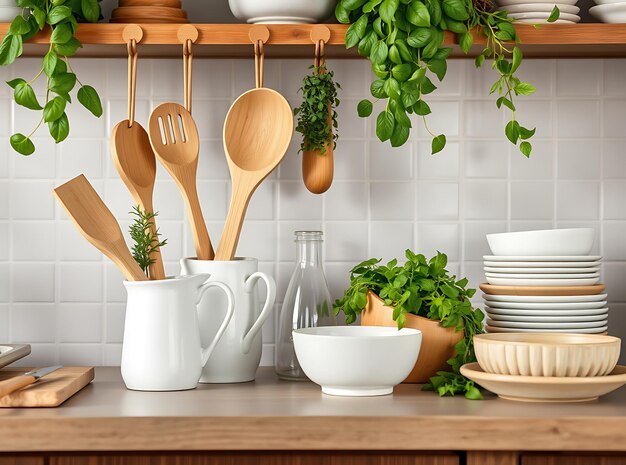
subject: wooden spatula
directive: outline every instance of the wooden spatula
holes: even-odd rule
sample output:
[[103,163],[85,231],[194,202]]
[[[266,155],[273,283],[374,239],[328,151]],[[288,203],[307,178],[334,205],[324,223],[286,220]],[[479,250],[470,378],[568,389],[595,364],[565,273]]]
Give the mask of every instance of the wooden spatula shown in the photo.
[[93,245],[113,261],[129,281],[142,281],[149,280],[132,256],[125,242],[118,222],[84,175],[79,176],[54,189],[54,194],[84,237]]

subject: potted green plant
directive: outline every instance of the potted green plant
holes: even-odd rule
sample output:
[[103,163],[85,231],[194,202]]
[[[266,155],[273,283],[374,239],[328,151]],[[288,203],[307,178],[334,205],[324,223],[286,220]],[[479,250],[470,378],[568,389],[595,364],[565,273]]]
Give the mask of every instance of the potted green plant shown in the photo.
[[[473,382],[460,375],[460,366],[476,361],[473,342],[474,335],[482,333],[484,315],[482,311],[472,307],[470,299],[475,293],[475,289],[467,289],[468,279],[458,280],[446,270],[447,256],[441,252],[428,261],[423,255],[405,250],[406,263],[402,265],[395,259],[384,265],[377,259],[370,259],[359,264],[351,270],[350,286],[334,305],[335,314],[344,313],[348,324],[352,324],[361,316],[361,324],[419,328],[423,334],[422,349],[410,381],[422,382],[425,375],[430,378],[424,389],[434,390],[441,396],[464,393],[467,398],[478,399],[482,397]],[[447,364],[448,370],[443,369]]]
[[[488,58],[492,60],[492,67],[498,74],[498,79],[491,88],[491,93],[499,95],[496,101],[498,108],[504,107],[511,112],[511,118],[505,128],[505,135],[526,157],[530,156],[532,149],[529,139],[534,135],[535,129],[524,128],[516,118],[515,96],[532,94],[536,89],[530,84],[522,81],[515,75],[524,57],[518,45],[519,38],[506,11],[493,11],[492,0],[340,0],[336,8],[336,17],[342,23],[351,24],[346,34],[347,48],[357,47],[359,54],[369,58],[376,78],[371,84],[371,93],[373,97],[387,102],[386,108],[378,114],[375,133],[381,141],[388,141],[395,147],[403,145],[409,138],[412,123],[409,115],[414,114],[422,118],[426,129],[432,135],[432,154],[442,151],[446,144],[446,135],[433,133],[425,120],[432,111],[426,101],[428,95],[437,89],[432,79],[444,80],[447,70],[447,59],[453,49],[443,46],[445,31],[457,33],[461,49],[467,54],[474,43],[473,32],[484,39],[486,44],[474,63],[480,68]],[[369,118],[373,111],[373,103],[367,99],[358,104],[358,115]],[[547,22],[558,20],[560,10],[555,6]]]
[[[9,140],[14,150],[23,155],[31,155],[36,150],[31,138],[41,125],[47,124],[50,134],[57,144],[69,136],[70,126],[65,107],[72,102],[70,93],[79,85],[76,95],[79,102],[96,117],[100,117],[103,111],[99,95],[93,87],[80,82],[70,65],[68,57],[73,56],[82,45],[75,37],[79,22],[98,22],[101,17],[100,0],[16,0],[17,6],[31,11],[30,17],[22,14],[15,17],[7,33],[0,44],[0,65],[4,66],[13,63],[22,53],[24,42],[46,28],[51,33],[49,48],[43,59],[41,70],[31,79],[16,78],[6,82],[14,90],[14,100],[18,105],[41,113],[41,117],[35,128],[27,135],[20,133],[13,134]],[[32,85],[38,78],[46,79],[46,93],[43,101],[38,100]]]

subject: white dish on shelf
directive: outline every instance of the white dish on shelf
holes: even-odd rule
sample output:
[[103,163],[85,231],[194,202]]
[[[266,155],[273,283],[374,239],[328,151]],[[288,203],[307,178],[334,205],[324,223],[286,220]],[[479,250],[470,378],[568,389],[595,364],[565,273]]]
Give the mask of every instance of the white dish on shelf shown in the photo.
[[497,309],[512,309],[535,310],[560,310],[591,309],[603,308],[606,305],[607,301],[588,302],[569,302],[565,303],[533,302],[529,303],[511,302],[503,302],[493,301],[486,299],[485,302],[489,307]]
[[[591,228],[569,228],[567,229],[557,229],[513,232],[490,234],[486,235],[489,246],[493,254],[497,256],[517,255],[522,256],[539,256],[543,255],[552,256],[562,255],[567,256],[578,256],[590,254],[595,240],[595,230]],[[515,19],[547,19],[551,13],[513,13],[508,16]],[[575,21],[578,16],[574,15],[562,14],[560,19]]]
[[589,273],[567,274],[550,274],[520,273],[500,273],[486,272],[485,275],[488,278],[502,278],[509,279],[507,278],[520,279],[535,279],[539,280],[556,279],[574,279],[595,278],[600,276],[600,272]]
[[337,3],[337,0],[267,0],[263,1],[259,0],[228,0],[229,6],[234,16],[240,20],[248,23],[263,24],[279,24],[294,23],[298,24],[319,23],[329,18],[332,14]]
[[521,279],[509,278],[487,277],[489,284],[501,286],[519,286],[524,287],[533,286],[544,287],[548,286],[552,287],[557,286],[590,286],[596,284],[600,281],[600,277],[592,278],[566,279]]
[[542,268],[595,268],[600,267],[602,261],[565,261],[563,262],[547,261],[491,261],[484,261],[484,266],[492,267],[513,268],[531,268],[535,269]]
[[589,9],[589,13],[595,18],[604,23],[610,23],[619,24],[626,23],[626,1],[621,3],[616,3],[597,5]]
[[589,334],[600,334],[605,332],[608,330],[608,326],[599,327],[595,328],[583,328],[574,330],[570,329],[526,329],[518,328],[514,329],[510,328],[497,327],[486,325],[485,329],[487,333],[534,333],[538,332],[557,333]]
[[487,319],[486,324],[491,327],[499,328],[518,329],[526,329],[530,330],[537,329],[561,329],[565,330],[588,329],[605,326],[608,324],[608,320],[604,320],[584,322],[555,323],[533,322],[498,321]]
[[533,18],[531,19],[515,19],[514,22],[521,24],[539,24],[543,25],[544,24],[575,24],[580,22],[580,17],[578,20],[574,21],[559,19],[551,23],[548,23],[546,19],[541,19]]
[[602,321],[608,319],[608,313],[606,312],[596,315],[570,316],[547,316],[549,315],[534,316],[522,315],[524,316],[505,315],[494,313],[486,309],[487,316],[493,321],[529,323],[558,323]]
[[482,294],[483,299],[491,301],[502,302],[531,303],[541,302],[550,303],[565,303],[592,302],[603,301],[607,299],[608,294],[589,295],[559,296],[529,296],[507,295],[486,294]]
[[[535,12],[533,13],[510,13],[508,16],[516,20],[526,20],[545,21],[549,18],[551,13],[547,12]],[[559,18],[561,20],[576,23],[580,21],[580,16],[561,12]],[[584,253],[582,248],[579,249],[572,246],[572,254]],[[590,251],[593,243],[588,246]],[[563,244],[563,250],[567,250]],[[557,253],[565,253],[560,251]],[[555,245],[550,246],[554,247]]]
[[482,258],[486,261],[499,262],[520,262],[529,263],[535,266],[534,262],[596,262],[602,260],[603,256],[578,255],[580,256],[557,256],[543,255],[535,256],[507,255],[486,255]]
[[575,268],[574,267],[568,268],[549,268],[545,267],[533,268],[528,267],[528,268],[519,267],[515,268],[507,267],[501,267],[485,266],[483,270],[490,273],[511,274],[529,274],[531,273],[535,275],[550,274],[569,274],[592,273],[601,271],[601,267]]
[[[501,7],[502,6],[506,6],[524,4],[543,4],[547,3],[546,0],[496,0],[496,4]],[[559,1],[552,4],[560,4],[575,5],[579,0],[558,0]]]
[[540,309],[542,310],[512,309],[503,309],[487,307],[488,311],[492,314],[496,314],[504,316],[530,316],[561,317],[565,315],[572,316],[592,316],[604,314],[607,314],[609,309],[606,307],[595,309],[562,310],[548,310]]
[[592,401],[621,387],[626,383],[626,366],[616,366],[610,375],[605,376],[587,377],[553,377],[502,375],[487,373],[481,369],[478,363],[471,363],[462,366],[460,370],[463,375],[502,398],[510,400],[530,402],[577,402]]
[[553,3],[520,3],[518,4],[511,5],[504,7],[499,7],[498,10],[502,11],[506,11],[509,13],[527,13],[544,12],[551,13],[556,5],[561,13],[578,14],[580,10],[579,7],[572,5],[560,3],[557,4]]
[[624,3],[624,0],[594,0],[594,1],[597,5],[612,4],[620,3]]

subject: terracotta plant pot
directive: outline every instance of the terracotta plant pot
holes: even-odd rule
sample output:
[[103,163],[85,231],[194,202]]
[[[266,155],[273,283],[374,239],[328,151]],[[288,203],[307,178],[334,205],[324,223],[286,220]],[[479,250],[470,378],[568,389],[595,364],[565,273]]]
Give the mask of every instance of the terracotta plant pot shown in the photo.
[[[407,313],[405,327],[417,329],[422,332],[422,344],[418,359],[414,368],[404,382],[409,383],[425,383],[439,371],[449,371],[450,367],[446,361],[455,355],[454,345],[464,337],[463,332],[456,332],[455,328],[443,328],[437,321]],[[368,326],[386,326],[397,327],[397,323],[393,319],[393,308],[384,305],[383,300],[373,293],[369,291],[366,307],[361,316],[361,325]]]

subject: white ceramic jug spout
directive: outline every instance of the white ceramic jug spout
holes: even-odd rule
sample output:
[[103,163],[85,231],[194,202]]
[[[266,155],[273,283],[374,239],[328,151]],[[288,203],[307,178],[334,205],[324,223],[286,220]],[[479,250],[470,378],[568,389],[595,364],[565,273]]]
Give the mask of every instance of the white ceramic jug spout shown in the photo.
[[246,280],[244,290],[248,293],[255,292],[257,280],[262,280],[265,282],[267,291],[267,297],[263,308],[259,316],[251,327],[242,338],[241,343],[241,350],[244,355],[250,352],[253,342],[258,332],[262,329],[263,325],[272,312],[276,294],[276,285],[273,279],[270,279],[265,273],[257,272],[253,274]]

